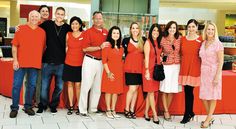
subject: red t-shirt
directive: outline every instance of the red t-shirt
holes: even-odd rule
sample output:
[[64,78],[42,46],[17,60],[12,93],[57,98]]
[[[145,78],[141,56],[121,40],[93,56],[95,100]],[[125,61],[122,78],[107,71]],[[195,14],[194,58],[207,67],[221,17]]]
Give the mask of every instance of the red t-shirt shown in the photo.
[[[84,36],[84,43],[83,48],[92,47],[100,46],[103,42],[105,42],[107,37],[108,31],[105,29],[98,30],[98,28],[97,30],[94,26],[89,29],[85,31]],[[90,52],[86,52],[86,54],[88,54],[98,58],[101,58],[101,50],[97,50],[99,51]]]
[[15,33],[15,35],[12,41],[12,44],[17,47],[17,57],[20,68],[36,68],[41,69],[42,59],[43,50],[45,45],[45,32],[42,28],[38,27],[35,29],[30,28],[28,25],[22,25],[20,26],[19,27],[19,31]]
[[85,32],[82,32],[80,36],[76,38],[72,35],[72,32],[68,32],[67,35],[68,33],[68,38],[67,43],[68,49],[66,55],[65,63],[72,66],[81,66],[83,61],[84,54],[82,50],[83,40],[83,33]]

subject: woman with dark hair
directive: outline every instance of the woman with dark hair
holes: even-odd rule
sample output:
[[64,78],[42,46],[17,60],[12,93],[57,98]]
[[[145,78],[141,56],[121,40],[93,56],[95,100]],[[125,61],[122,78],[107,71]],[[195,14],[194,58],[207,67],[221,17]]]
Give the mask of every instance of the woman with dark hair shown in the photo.
[[109,30],[108,34],[107,39],[106,41],[110,43],[109,47],[102,49],[102,61],[104,68],[102,78],[101,92],[105,92],[106,110],[106,116],[109,118],[119,118],[120,116],[116,114],[115,110],[118,94],[124,93],[123,92],[123,62],[122,58],[124,51],[122,47],[121,46],[121,39],[122,37],[121,32],[119,27],[115,26],[114,26]]
[[156,23],[150,27],[148,38],[144,45],[144,60],[143,79],[143,91],[146,92],[147,92],[146,102],[145,115],[145,120],[150,121],[150,119],[148,115],[149,108],[151,107],[153,114],[153,122],[157,124],[159,124],[158,116],[157,115],[155,98],[154,96],[159,94],[156,94],[159,88],[159,81],[154,80],[153,78],[153,74],[155,63],[156,61],[158,65],[159,64],[161,63],[160,60],[162,50],[161,48],[160,41],[161,43],[162,34],[160,26]]
[[38,10],[38,11],[41,15],[41,20],[39,24],[43,23],[44,21],[49,20],[49,18],[50,8],[46,5],[41,5]]
[[[82,52],[83,29],[83,25],[82,20],[78,17],[75,16],[70,19],[70,25],[73,32],[68,32],[66,36],[66,57],[65,62],[62,79],[63,79],[64,82],[67,82],[68,90],[69,106],[67,114],[70,115],[73,113],[73,100],[74,92],[73,90],[75,85],[76,91],[77,101],[79,104],[80,89],[81,75],[82,63],[84,55],[83,50]],[[79,108],[76,114],[79,115]]]
[[177,93],[181,91],[182,90],[180,85],[178,84],[178,80],[180,68],[180,34],[178,30],[178,26],[176,22],[175,21],[171,21],[165,26],[164,36],[161,41],[162,51],[163,49],[163,64],[164,68],[165,78],[160,84],[160,90],[162,93],[162,100],[164,108],[164,119],[168,121],[172,120],[169,112],[169,108],[171,104],[173,96],[173,93]]
[[[137,22],[133,22],[130,26],[130,38],[126,39],[123,40],[123,42],[124,49],[125,48],[127,48],[125,52],[127,53],[126,55],[124,67],[125,77],[125,82],[128,87],[129,85],[129,89],[126,96],[126,105],[124,111],[125,117],[127,118],[131,118],[135,119],[136,117],[135,110],[135,106],[137,98],[138,92],[138,86],[140,86],[142,85],[143,57],[144,59],[143,50],[144,41],[142,37],[141,29],[138,23]],[[124,41],[128,41],[126,42],[124,42]]]
[[202,42],[202,37],[197,34],[198,30],[198,22],[194,19],[190,19],[187,23],[187,35],[181,38],[181,62],[179,80],[179,84],[183,85],[184,86],[185,98],[185,109],[184,116],[180,123],[184,124],[190,121],[195,115],[193,111],[194,95],[193,93],[194,87],[200,86],[200,69],[201,61],[199,56],[199,52]]

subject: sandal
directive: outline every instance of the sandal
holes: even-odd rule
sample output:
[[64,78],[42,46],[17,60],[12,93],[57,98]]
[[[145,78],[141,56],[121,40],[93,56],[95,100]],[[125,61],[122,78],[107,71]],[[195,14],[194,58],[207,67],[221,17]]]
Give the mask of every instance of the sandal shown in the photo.
[[69,115],[73,114],[73,107],[69,107],[68,110],[67,115]]
[[76,112],[75,111],[76,115],[80,115],[80,112],[78,108]]
[[130,111],[128,111],[125,109],[124,108],[124,113],[125,117],[130,119],[131,117]]
[[130,110],[130,115],[132,119],[136,119],[136,115],[135,112],[131,112]]
[[109,118],[114,119],[114,115],[113,117],[111,110],[107,110],[106,112],[106,116]]
[[111,114],[112,114],[114,118],[121,118],[121,116],[116,114],[117,113],[113,110],[111,110]]
[[[168,111],[164,111],[164,119],[167,121],[171,121],[171,117]],[[166,117],[165,114],[169,114],[169,117]]]

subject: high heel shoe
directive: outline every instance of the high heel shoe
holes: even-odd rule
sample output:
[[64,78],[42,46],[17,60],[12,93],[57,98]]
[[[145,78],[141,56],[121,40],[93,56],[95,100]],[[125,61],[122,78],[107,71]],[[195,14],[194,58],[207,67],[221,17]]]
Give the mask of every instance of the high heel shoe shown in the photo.
[[[157,116],[155,116],[153,116],[153,123],[158,124],[160,124],[160,122]],[[154,118],[156,117],[157,119],[157,120],[156,122]]]
[[111,110],[107,110],[106,112],[106,116],[109,118],[114,119],[114,115],[113,117]]
[[180,122],[181,124],[185,124],[189,122],[191,119],[193,122],[195,114],[193,113],[191,114],[185,114],[183,118]]
[[168,111],[164,111],[164,120],[169,121],[171,121],[171,116],[167,117],[166,118],[165,114],[169,114],[169,112]]
[[67,115],[72,115],[73,113],[73,109],[74,111],[73,107],[69,107],[68,110]]
[[[212,125],[214,123],[215,119],[213,118],[209,121],[210,125]],[[203,125],[205,121],[201,121],[201,125]]]
[[[146,117],[146,115],[144,115],[144,117],[146,121],[150,121],[151,119],[149,117]],[[148,115],[147,115],[148,116]]]
[[130,119],[131,117],[130,111],[128,111],[125,109],[124,108],[124,113],[125,117]]
[[130,115],[132,119],[136,119],[136,115],[135,112],[130,111]]

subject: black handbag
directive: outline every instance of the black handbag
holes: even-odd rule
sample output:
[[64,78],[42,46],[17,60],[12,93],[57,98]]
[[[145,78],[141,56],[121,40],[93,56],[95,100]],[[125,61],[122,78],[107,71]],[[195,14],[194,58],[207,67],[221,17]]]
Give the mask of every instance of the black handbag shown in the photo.
[[154,45],[153,45],[155,53],[156,58],[155,59],[155,64],[153,74],[153,79],[157,81],[163,81],[165,78],[164,69],[162,63],[160,64],[161,65],[157,64],[157,55],[156,50]]

